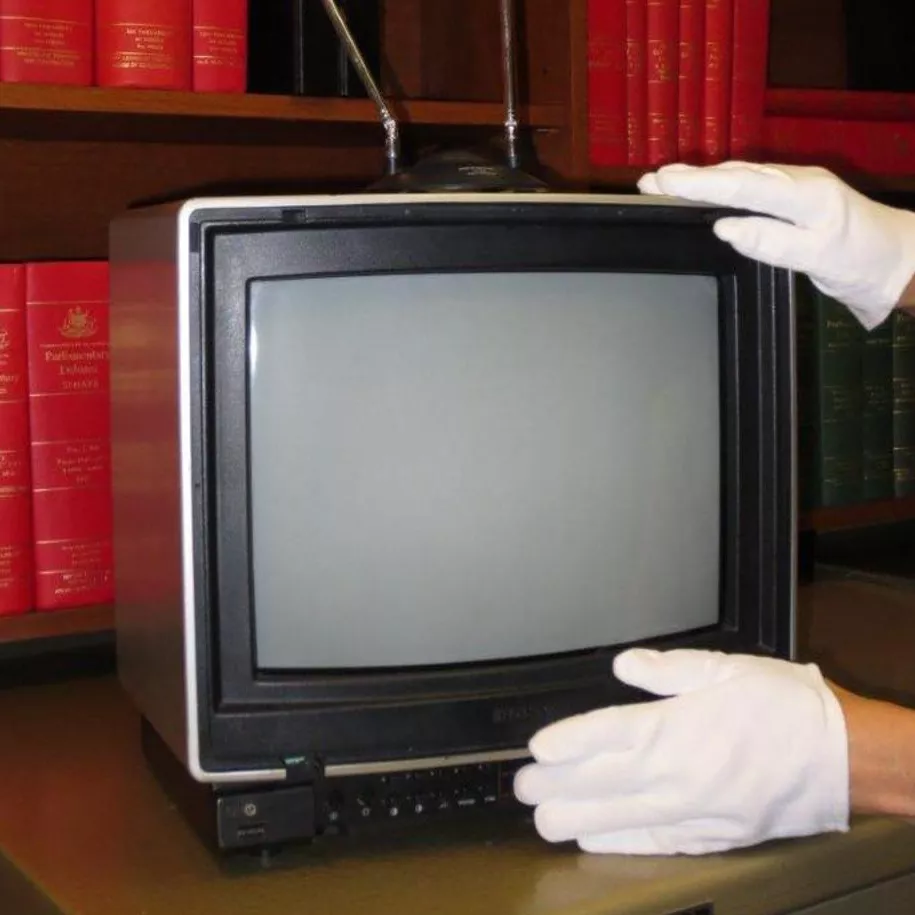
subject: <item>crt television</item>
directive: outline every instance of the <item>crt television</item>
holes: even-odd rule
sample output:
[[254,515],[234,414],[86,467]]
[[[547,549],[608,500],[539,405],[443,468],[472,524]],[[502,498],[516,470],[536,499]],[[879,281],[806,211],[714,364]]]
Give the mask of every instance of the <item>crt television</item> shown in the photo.
[[416,823],[512,805],[511,781],[534,731],[551,721],[597,707],[647,698],[612,677],[612,657],[627,645],[688,646],[791,657],[794,625],[793,327],[790,274],[741,257],[711,233],[715,209],[633,194],[369,194],[194,199],[130,211],[112,223],[110,245],[117,642],[120,677],[141,714],[146,752],[162,776],[210,799],[209,828],[221,848],[253,847],[351,832],[378,822]]

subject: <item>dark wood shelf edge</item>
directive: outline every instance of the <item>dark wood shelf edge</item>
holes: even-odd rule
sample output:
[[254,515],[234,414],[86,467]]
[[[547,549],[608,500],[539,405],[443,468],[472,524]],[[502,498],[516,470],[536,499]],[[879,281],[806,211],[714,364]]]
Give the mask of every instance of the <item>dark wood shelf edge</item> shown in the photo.
[[[367,99],[320,98],[242,93],[206,93],[21,84],[0,84],[0,116],[9,113],[95,115],[272,121],[376,124],[380,121],[374,102]],[[476,126],[500,125],[504,119],[504,108],[500,102],[413,100],[390,100],[396,116],[409,124]],[[560,104],[534,104],[520,106],[520,116],[525,126],[543,128],[565,127],[566,115]]]
[[643,167],[626,165],[614,166],[600,166],[591,164],[588,172],[589,184],[594,191],[605,189],[612,191],[638,193],[636,182],[645,172],[650,171],[651,167],[647,165]]
[[818,508],[800,514],[798,527],[802,530],[818,532],[893,523],[915,519],[915,497],[868,502],[845,506]]
[[0,652],[7,645],[55,639],[77,639],[104,636],[114,631],[114,605],[106,604],[43,612],[32,612],[24,614],[0,617]]

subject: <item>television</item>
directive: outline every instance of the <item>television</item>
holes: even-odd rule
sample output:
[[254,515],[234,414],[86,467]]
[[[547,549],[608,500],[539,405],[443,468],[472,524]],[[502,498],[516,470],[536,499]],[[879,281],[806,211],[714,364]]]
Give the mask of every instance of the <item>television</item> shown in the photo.
[[399,823],[404,827],[516,808],[511,785],[533,732],[552,721],[597,707],[651,698],[613,678],[612,657],[627,646],[692,647],[792,657],[795,595],[794,373],[792,276],[738,255],[711,232],[715,208],[635,195],[539,193],[369,194],[203,198],[130,210],[111,226],[112,437],[119,677],[141,716],[143,745],[155,770],[220,849],[263,848]]

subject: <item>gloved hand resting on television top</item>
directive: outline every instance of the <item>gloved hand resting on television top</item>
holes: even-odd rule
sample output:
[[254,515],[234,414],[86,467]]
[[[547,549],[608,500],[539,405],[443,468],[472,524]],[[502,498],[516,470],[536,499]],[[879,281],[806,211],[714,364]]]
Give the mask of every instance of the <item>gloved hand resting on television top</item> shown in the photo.
[[635,648],[617,656],[613,672],[622,680],[665,699],[603,709],[565,719],[540,730],[529,743],[535,761],[516,774],[515,793],[522,802],[535,805],[535,825],[542,837],[552,842],[575,840],[584,851],[635,854],[699,854],[755,844],[769,839],[847,830],[849,818],[849,771],[846,729],[842,708],[817,667],[773,659],[695,650],[653,651]]
[[714,232],[741,253],[768,264],[806,273],[822,292],[844,303],[868,330],[880,324],[898,304],[915,305],[915,213],[878,203],[857,192],[824,168],[732,162],[703,167],[675,163],[643,176],[637,185],[642,193],[671,195],[695,201],[750,210],[763,215],[726,217],[716,221]]

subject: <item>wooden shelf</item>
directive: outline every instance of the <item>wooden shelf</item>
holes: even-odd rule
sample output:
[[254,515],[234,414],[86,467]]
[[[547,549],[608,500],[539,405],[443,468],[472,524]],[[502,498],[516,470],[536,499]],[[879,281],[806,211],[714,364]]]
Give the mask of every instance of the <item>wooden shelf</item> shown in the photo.
[[651,166],[600,166],[592,165],[588,172],[590,184],[596,191],[606,187],[612,190],[630,191],[637,194],[636,182],[644,173],[651,170]]
[[815,509],[801,514],[799,524],[800,530],[812,530],[820,532],[845,528],[871,526],[915,519],[915,497],[869,502],[853,505]]
[[[0,88],[0,121],[14,111],[38,114],[78,114],[258,121],[344,123],[380,123],[374,103],[367,99],[316,98],[273,95],[204,93],[14,84],[3,84]],[[390,102],[398,118],[408,124],[475,126],[500,125],[504,118],[504,110],[500,102],[418,101]],[[520,114],[526,127],[559,128],[565,125],[565,114],[562,105],[542,105],[522,106]]]
[[79,637],[101,635],[114,630],[114,605],[94,605],[85,607],[49,612],[37,612],[0,618],[0,646],[11,643],[58,638]]

